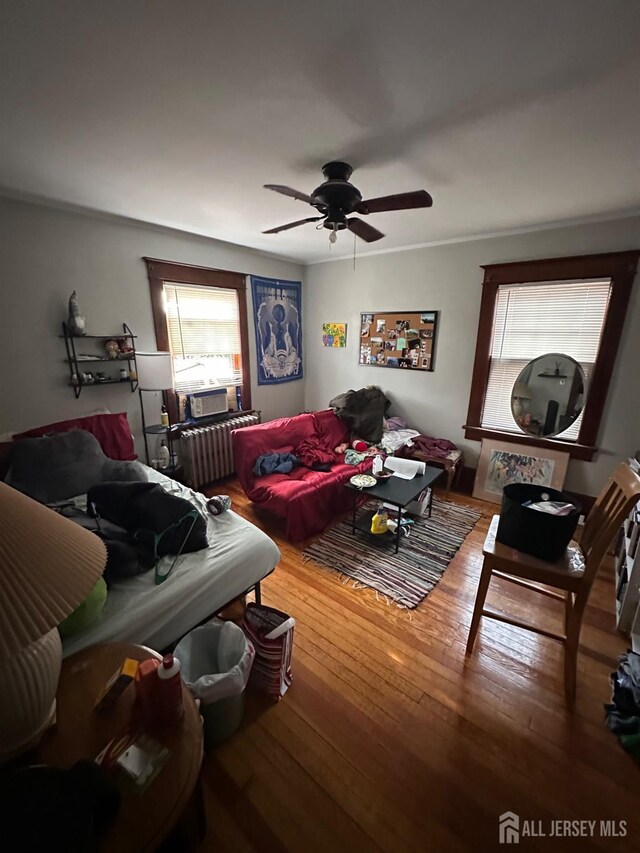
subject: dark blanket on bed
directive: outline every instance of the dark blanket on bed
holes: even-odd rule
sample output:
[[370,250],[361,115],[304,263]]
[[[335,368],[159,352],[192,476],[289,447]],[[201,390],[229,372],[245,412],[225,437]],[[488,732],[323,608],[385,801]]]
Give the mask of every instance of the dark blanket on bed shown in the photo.
[[[87,506],[90,513],[94,507],[99,516],[107,519],[133,533],[137,542],[145,546],[152,564],[159,556],[197,551],[208,547],[206,519],[196,510],[195,523],[192,516],[184,517],[195,509],[193,505],[184,499],[168,493],[158,483],[112,482],[93,486],[87,493]],[[158,534],[164,535],[156,541]]]
[[329,407],[335,410],[336,415],[348,424],[351,431],[352,437],[357,437],[374,444],[378,443],[382,439],[383,431],[383,418],[388,412],[391,402],[378,386],[368,386],[357,391],[350,390],[330,400]]
[[107,551],[107,562],[102,575],[109,589],[115,581],[136,576],[149,570],[153,565],[145,548],[135,541],[132,535],[127,530],[105,518],[99,518],[93,517],[71,504],[51,507],[57,512],[98,536],[105,544]]

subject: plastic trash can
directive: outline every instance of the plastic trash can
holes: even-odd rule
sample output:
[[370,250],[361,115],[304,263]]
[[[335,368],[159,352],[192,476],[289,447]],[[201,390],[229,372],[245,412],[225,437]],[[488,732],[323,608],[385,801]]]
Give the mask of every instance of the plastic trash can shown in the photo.
[[200,708],[203,719],[204,743],[206,752],[211,750],[236,731],[244,717],[245,691],[255,654],[253,646],[242,630],[233,623],[214,620],[193,630],[182,639],[175,648],[174,655],[180,660],[183,679],[194,696],[200,700]]

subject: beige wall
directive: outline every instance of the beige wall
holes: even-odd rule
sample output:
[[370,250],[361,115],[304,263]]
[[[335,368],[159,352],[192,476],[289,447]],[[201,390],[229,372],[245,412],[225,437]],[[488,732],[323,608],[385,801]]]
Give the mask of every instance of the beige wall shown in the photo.
[[[358,258],[355,271],[351,260],[311,265],[304,270],[304,324],[305,380],[267,389],[257,387],[255,380],[255,340],[250,336],[253,406],[262,409],[264,419],[295,414],[305,408],[324,408],[331,397],[345,389],[379,383],[394,401],[394,408],[421,431],[449,438],[463,447],[469,464],[475,465],[480,444],[466,441],[462,429],[466,415],[481,292],[482,264],[586,253],[640,248],[640,217],[617,220]],[[77,402],[68,386],[63,343],[58,336],[70,292],[75,288],[91,328],[117,331],[124,319],[138,335],[139,349],[156,349],[144,256],[290,279],[303,279],[303,268],[238,246],[126,221],[69,212],[9,199],[0,199],[0,434],[87,413],[99,407],[128,412],[134,433],[140,435],[139,399],[124,388],[87,388]],[[593,463],[571,462],[567,486],[581,492],[596,494],[617,460],[640,448],[640,287],[636,282],[600,434],[600,451]],[[441,311],[435,373],[398,372],[358,366],[358,324],[360,311],[428,309]],[[321,323],[349,322],[347,349],[330,349],[321,347]]]
[[[428,434],[449,438],[464,449],[468,464],[476,466],[480,444],[465,440],[462,427],[466,417],[476,338],[482,279],[482,264],[640,248],[640,217],[581,225],[358,258],[354,271],[352,259],[307,266],[305,277],[306,408],[321,408],[339,391],[378,383],[394,402],[394,411],[405,416],[411,425]],[[592,463],[571,461],[566,486],[579,492],[596,495],[617,461],[640,448],[640,286],[636,281],[600,433],[600,451]],[[415,373],[358,365],[360,311],[439,310],[440,318],[434,373]],[[321,323],[330,321],[349,323],[346,349],[328,349],[321,346]]]
[[[300,281],[303,268],[238,246],[127,221],[69,212],[9,199],[0,199],[0,433],[24,429],[40,424],[85,414],[99,407],[128,412],[134,435],[140,436],[139,398],[124,387],[86,387],[77,401],[68,383],[64,343],[59,337],[70,294],[75,288],[90,331],[111,333],[119,330],[124,320],[138,336],[137,347],[142,350],[156,350],[147,276],[143,256]],[[297,381],[273,388],[260,388],[256,385],[254,320],[248,291],[253,406],[262,410],[264,420],[300,412],[304,406],[304,381]],[[148,413],[157,420],[156,411]]]

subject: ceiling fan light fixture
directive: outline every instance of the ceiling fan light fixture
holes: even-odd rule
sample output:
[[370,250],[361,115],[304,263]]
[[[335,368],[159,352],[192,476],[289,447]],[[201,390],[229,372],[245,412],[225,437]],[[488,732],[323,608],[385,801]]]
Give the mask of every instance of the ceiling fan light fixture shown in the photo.
[[349,182],[353,170],[350,165],[342,161],[331,161],[323,166],[324,182],[308,195],[290,187],[278,184],[264,184],[266,188],[292,198],[309,203],[321,215],[304,219],[268,230],[262,233],[272,234],[291,229],[307,223],[324,221],[315,228],[325,227],[330,231],[330,245],[336,244],[338,230],[348,229],[365,242],[371,243],[382,238],[384,234],[357,217],[346,218],[352,214],[368,215],[374,213],[430,207],[433,203],[431,196],[424,190],[420,190],[364,200],[359,190]]

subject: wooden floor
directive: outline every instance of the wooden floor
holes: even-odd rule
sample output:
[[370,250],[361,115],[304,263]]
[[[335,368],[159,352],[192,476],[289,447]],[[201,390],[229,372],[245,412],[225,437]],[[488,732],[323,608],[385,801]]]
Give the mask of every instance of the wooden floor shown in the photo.
[[[301,551],[279,536],[279,526],[249,503],[234,479],[215,491],[230,493],[235,510],[267,531],[281,546],[282,563],[263,585],[263,601],[296,616],[292,686],[280,704],[265,704],[261,697],[249,696],[246,720],[240,731],[205,760],[203,776],[209,828],[202,851],[399,851],[498,850],[498,816],[507,810],[533,820],[627,820],[627,838],[522,838],[522,850],[640,850],[640,770],[604,726],[602,705],[609,697],[608,676],[626,645],[614,628],[612,575],[605,570],[595,583],[583,630],[578,667],[578,699],[575,713],[566,712],[563,698],[561,645],[495,621],[483,621],[472,657],[466,659],[464,650],[481,563],[481,547],[495,506],[456,495],[450,499],[480,508],[484,515],[422,606],[411,612],[387,605],[371,591],[346,586],[334,572],[303,562]],[[561,618],[561,604],[498,581],[489,593],[489,605],[557,628]]]

